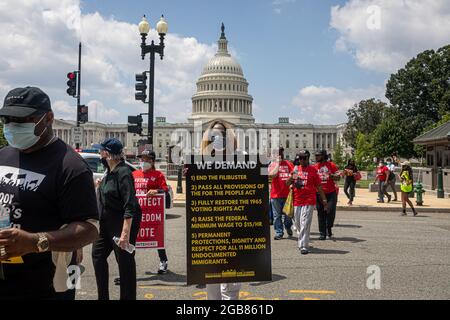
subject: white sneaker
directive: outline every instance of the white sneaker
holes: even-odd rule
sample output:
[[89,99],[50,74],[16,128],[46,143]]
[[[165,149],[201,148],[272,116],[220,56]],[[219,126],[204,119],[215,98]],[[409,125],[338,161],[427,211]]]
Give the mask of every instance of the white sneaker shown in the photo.
[[167,272],[168,268],[168,261],[161,261],[159,267],[158,274],[163,274]]

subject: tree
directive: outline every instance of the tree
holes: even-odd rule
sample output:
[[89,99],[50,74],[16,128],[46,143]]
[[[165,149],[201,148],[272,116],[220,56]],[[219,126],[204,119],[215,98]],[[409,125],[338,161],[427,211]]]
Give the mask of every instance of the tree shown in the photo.
[[1,148],[7,145],[7,141],[4,139],[3,130],[3,125],[0,121],[0,148]]
[[372,141],[374,154],[379,158],[385,158],[395,153],[399,156],[405,158],[411,158],[414,154],[414,145],[411,139],[407,138],[410,134],[408,125],[405,127],[398,124],[403,124],[401,120],[401,115],[394,109],[389,112],[388,118],[387,116],[382,123],[381,122],[372,134]]
[[373,170],[375,166],[373,159],[375,155],[373,149],[373,145],[372,140],[370,135],[366,135],[362,133],[358,133],[356,140],[356,144],[355,153],[354,159],[359,169],[364,170]]
[[[397,124],[399,127],[404,128],[406,141],[411,141],[422,133],[426,132],[442,120],[445,115],[450,113],[450,44],[436,51],[432,50],[424,51],[407,63],[405,67],[401,69],[395,74],[391,75],[386,88],[386,96],[392,105],[401,115]],[[415,148],[411,143],[410,150],[405,154],[413,154],[417,156],[421,153],[421,148]]]
[[372,99],[360,101],[359,103],[354,105],[347,113],[348,118],[348,122],[344,136],[345,139],[352,148],[356,148],[357,143],[357,138],[360,133],[367,135],[371,134],[381,122],[386,115],[387,105],[383,102],[372,98]]
[[344,168],[346,159],[343,153],[343,149],[341,144],[339,140],[334,151],[333,156],[333,162],[340,168]]

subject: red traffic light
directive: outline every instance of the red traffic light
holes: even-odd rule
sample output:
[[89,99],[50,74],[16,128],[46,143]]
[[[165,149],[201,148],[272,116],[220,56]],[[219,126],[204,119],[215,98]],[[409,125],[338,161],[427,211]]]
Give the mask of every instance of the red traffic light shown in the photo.
[[70,72],[67,74],[67,78],[71,80],[75,79],[76,78],[76,74],[74,72]]

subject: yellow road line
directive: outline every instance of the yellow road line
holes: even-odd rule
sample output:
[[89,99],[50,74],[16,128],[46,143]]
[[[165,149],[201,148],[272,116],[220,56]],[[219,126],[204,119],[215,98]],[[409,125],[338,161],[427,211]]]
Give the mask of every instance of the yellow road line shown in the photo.
[[321,299],[315,298],[305,297],[304,300],[319,300]]
[[154,297],[154,295],[150,293],[148,293],[144,295],[145,298],[149,300],[152,300]]
[[309,294],[336,294],[336,291],[318,290],[289,290],[289,293]]

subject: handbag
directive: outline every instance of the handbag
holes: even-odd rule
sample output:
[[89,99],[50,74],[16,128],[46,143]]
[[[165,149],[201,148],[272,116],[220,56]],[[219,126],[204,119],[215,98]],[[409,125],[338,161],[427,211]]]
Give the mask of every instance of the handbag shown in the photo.
[[294,212],[293,195],[293,191],[291,188],[287,198],[282,210],[282,212],[291,218],[294,217]]
[[355,180],[357,181],[361,180],[362,177],[360,172],[359,171],[355,173],[354,176]]

